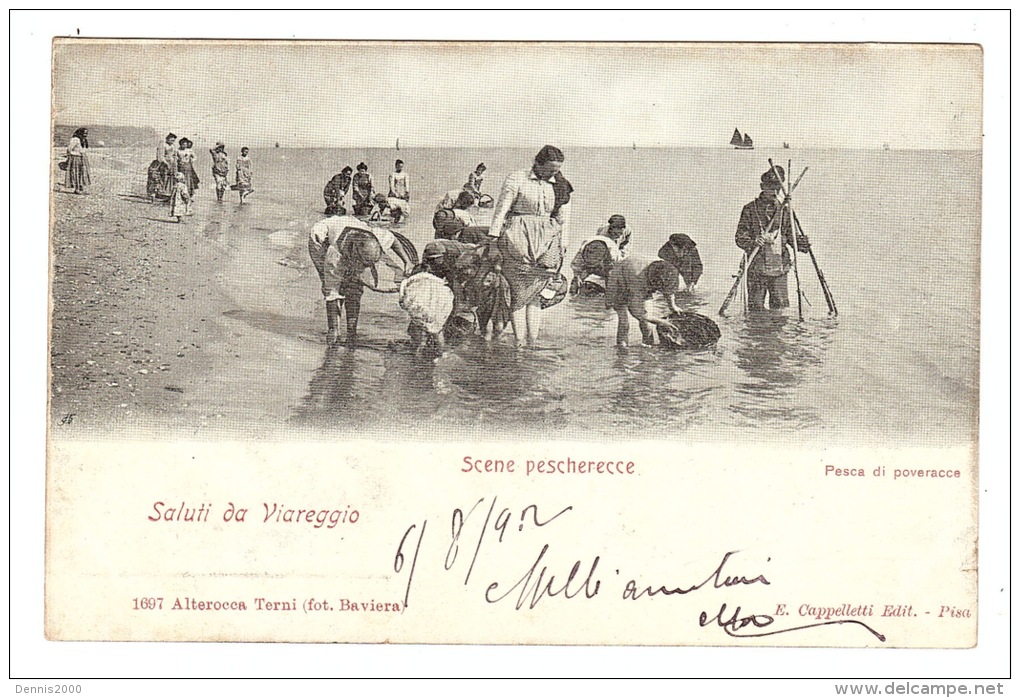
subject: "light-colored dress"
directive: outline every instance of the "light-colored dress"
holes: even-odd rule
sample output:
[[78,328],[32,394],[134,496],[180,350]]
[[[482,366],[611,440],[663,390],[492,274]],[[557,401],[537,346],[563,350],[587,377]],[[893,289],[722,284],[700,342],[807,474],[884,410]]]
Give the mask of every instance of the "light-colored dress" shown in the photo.
[[77,192],[81,192],[91,184],[90,168],[86,150],[78,137],[72,137],[67,148],[67,168],[65,178],[65,185]]
[[505,180],[494,208],[490,234],[499,236],[498,247],[503,259],[503,272],[511,290],[511,310],[517,310],[525,306],[538,303],[539,295],[549,280],[557,275],[562,264],[564,231],[569,220],[569,202],[556,209],[555,191],[551,182],[539,179],[532,170],[523,170],[510,174]]
[[389,197],[398,198],[404,200],[409,200],[409,184],[408,175],[406,171],[394,172],[389,175],[388,183],[389,185]]
[[185,182],[175,182],[174,189],[170,198],[170,217],[177,217],[191,215],[191,196]]
[[236,187],[238,191],[248,191],[252,190],[253,172],[252,161],[249,156],[239,156],[236,160],[235,164],[236,172]]

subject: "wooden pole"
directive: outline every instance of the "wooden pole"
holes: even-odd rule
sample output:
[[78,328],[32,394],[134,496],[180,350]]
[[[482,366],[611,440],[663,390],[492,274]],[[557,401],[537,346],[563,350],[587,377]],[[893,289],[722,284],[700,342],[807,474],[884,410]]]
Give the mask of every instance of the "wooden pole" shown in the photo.
[[[789,223],[791,229],[792,241],[792,256],[796,287],[797,298],[798,318],[803,321],[802,298],[803,298],[799,276],[797,240],[793,222],[793,216],[794,212],[792,198],[792,186],[786,202],[790,220]],[[792,160],[788,160],[788,165],[787,172],[790,174],[792,166]],[[784,234],[780,225],[780,237]]]
[[[820,283],[830,314],[837,316],[838,310],[833,296],[822,271],[818,263],[812,248],[809,253],[811,259]],[[794,213],[793,221],[795,226],[795,236],[798,232],[804,233],[798,219]]]

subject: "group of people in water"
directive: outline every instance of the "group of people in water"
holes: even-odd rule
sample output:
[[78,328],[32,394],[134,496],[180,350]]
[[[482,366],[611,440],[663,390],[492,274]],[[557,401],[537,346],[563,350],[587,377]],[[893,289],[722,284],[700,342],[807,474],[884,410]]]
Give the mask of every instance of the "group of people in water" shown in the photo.
[[[193,142],[187,137],[178,138],[172,131],[158,144],[155,158],[148,166],[146,192],[152,203],[162,202],[170,205],[170,217],[179,222],[185,217],[192,215],[191,205],[195,192],[201,184],[195,165],[196,155],[193,148]],[[243,147],[234,163],[235,181],[233,185],[229,184],[230,163],[224,143],[218,141],[210,151],[212,162],[212,172],[217,201],[222,202],[227,188],[238,191],[239,203],[243,204],[247,196],[253,193],[253,167],[249,148]]]
[[[704,271],[695,241],[685,234],[670,234],[654,258],[630,253],[631,232],[623,215],[616,214],[583,243],[569,265],[573,278],[568,282],[563,273],[567,250],[564,242],[570,224],[572,185],[561,171],[565,156],[557,147],[547,145],[538,152],[529,168],[509,173],[492,203],[492,220],[488,226],[477,225],[467,209],[486,204],[482,190],[486,165],[479,164],[461,190],[448,191],[432,216],[435,238],[426,245],[419,260],[414,246],[395,229],[371,223],[370,218],[382,212],[356,207],[349,216],[343,197],[350,186],[350,167],[329,182],[324,191],[327,217],[311,228],[308,250],[321,281],[326,310],[328,343],[340,342],[340,318],[346,313],[346,343],[355,343],[363,289],[399,292],[399,303],[412,320],[408,330],[420,354],[430,347],[442,352],[448,341],[474,332],[495,340],[509,324],[519,345],[535,346],[541,333],[542,311],[562,301],[567,294],[605,293],[606,305],[618,314],[617,344],[628,345],[631,317],[638,321],[644,345],[660,341],[684,348],[705,348],[720,337],[718,327],[709,318],[679,309],[675,297],[681,290],[692,291]],[[646,304],[656,291],[663,295],[671,314],[666,318],[655,317]],[[398,160],[395,175],[403,171]],[[391,175],[390,195],[395,194]]]
[[[565,157],[561,150],[548,144],[537,153],[530,167],[508,174],[495,199],[482,192],[486,165],[480,162],[460,189],[447,192],[433,214],[434,237],[419,256],[415,246],[395,228],[410,213],[411,185],[402,160],[396,160],[385,194],[377,188],[365,162],[345,167],[323,187],[326,218],[312,227],[307,244],[320,280],[326,311],[328,343],[340,342],[340,320],[346,314],[346,343],[356,342],[363,289],[399,293],[400,304],[411,318],[409,332],[421,353],[431,346],[441,351],[449,340],[474,332],[495,340],[509,324],[519,345],[535,346],[541,333],[542,311],[562,301],[567,294],[601,294],[618,316],[617,345],[628,345],[631,317],[638,322],[643,345],[659,341],[685,348],[709,347],[720,337],[717,325],[706,317],[679,309],[676,294],[693,291],[704,271],[695,241],[682,232],[669,235],[654,257],[629,253],[632,234],[624,216],[616,213],[589,238],[584,240],[569,264],[565,266],[573,187],[561,171]],[[761,195],[743,208],[734,241],[745,253],[742,267],[749,311],[789,307],[787,275],[791,267],[791,250],[810,252],[810,244],[779,199],[786,173],[776,165],[760,176]],[[148,169],[147,192],[151,200],[169,202],[171,216],[178,221],[191,214],[191,201],[200,184],[191,140],[168,133]],[[228,184],[230,164],[225,144],[218,141],[210,151],[217,200],[221,202],[228,187],[238,192],[240,204],[252,193],[252,160],[246,147],[234,163],[235,183]],[[67,149],[65,184],[76,193],[83,193],[90,183],[87,128],[76,129]],[[660,292],[670,312],[666,319],[653,316],[646,302]],[[492,207],[491,224],[478,226],[468,209]],[[567,266],[573,275],[569,282],[562,272]]]
[[396,159],[394,166],[394,171],[388,175],[388,193],[384,194],[381,190],[377,189],[372,175],[368,171],[368,165],[363,162],[358,164],[355,172],[350,166],[346,166],[329,180],[323,190],[327,215],[347,215],[349,211],[355,216],[378,220],[386,218],[397,225],[410,214],[410,181],[402,160]]

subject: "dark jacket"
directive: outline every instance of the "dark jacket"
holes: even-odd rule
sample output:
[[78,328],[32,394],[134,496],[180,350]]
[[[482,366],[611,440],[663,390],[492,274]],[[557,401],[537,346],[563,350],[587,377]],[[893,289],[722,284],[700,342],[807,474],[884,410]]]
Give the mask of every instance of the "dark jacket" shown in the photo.
[[[793,233],[787,210],[783,207],[777,199],[763,191],[759,197],[744,206],[741,215],[735,235],[735,244],[749,254],[753,253],[756,247],[755,239],[767,230],[773,232],[780,228],[783,239],[782,254],[783,272],[788,271],[791,265],[790,248],[793,244]],[[748,274],[759,274],[763,272],[764,262],[764,254],[758,253],[748,269]],[[772,221],[778,215],[779,220]]]

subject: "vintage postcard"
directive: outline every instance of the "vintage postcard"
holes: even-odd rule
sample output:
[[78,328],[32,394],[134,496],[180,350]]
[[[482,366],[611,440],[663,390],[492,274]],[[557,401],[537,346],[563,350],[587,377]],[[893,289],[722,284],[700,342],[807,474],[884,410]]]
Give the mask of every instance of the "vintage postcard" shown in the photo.
[[68,39],[52,42],[51,238],[45,633],[49,640],[895,648],[971,648],[978,629],[978,447],[983,51],[970,44],[495,43]]

